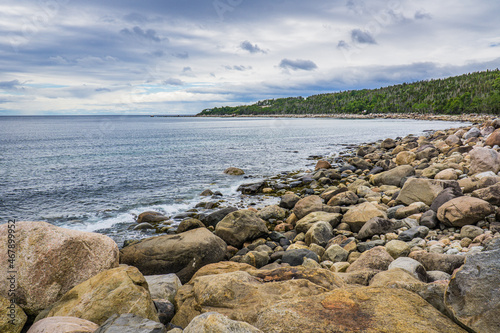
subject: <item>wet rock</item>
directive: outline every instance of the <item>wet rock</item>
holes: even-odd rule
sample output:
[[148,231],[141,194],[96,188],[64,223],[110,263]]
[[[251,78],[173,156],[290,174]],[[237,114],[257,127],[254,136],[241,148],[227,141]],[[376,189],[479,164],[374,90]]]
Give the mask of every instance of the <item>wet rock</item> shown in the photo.
[[134,226],[133,230],[142,230],[155,229],[155,227],[149,223],[145,222],[139,224],[135,226]]
[[200,195],[201,196],[212,196],[214,193],[209,189],[207,189],[203,191]]
[[243,184],[238,187],[237,191],[240,191],[242,194],[253,195],[257,194],[261,190],[265,187],[266,187],[266,181],[262,181],[260,182],[245,184]]
[[241,169],[234,167],[230,167],[226,169],[225,169],[223,173],[228,175],[239,176],[245,174],[245,172]]
[[443,204],[437,211],[437,217],[444,225],[452,227],[461,227],[470,224],[474,224],[494,212],[493,207],[486,201],[476,198],[466,196],[462,196],[451,200]]
[[500,290],[494,286],[500,286],[500,250],[495,250],[476,254],[468,257],[463,267],[453,275],[446,291],[445,298],[445,302],[459,321],[476,332],[496,332],[500,326]]
[[279,206],[283,208],[288,209],[290,210],[294,208],[295,204],[300,200],[300,197],[295,194],[286,194],[282,196],[281,199]]
[[212,263],[220,261],[225,257],[226,251],[226,243],[221,239],[205,228],[198,228],[180,234],[151,237],[129,246],[121,249],[120,262],[137,267],[143,274],[152,275],[175,273],[183,283],[187,282],[196,271],[203,266]]
[[177,228],[176,232],[179,233],[198,228],[205,228],[205,226],[200,220],[192,218],[190,218],[182,221]]
[[322,169],[330,169],[332,167],[330,163],[327,161],[323,160],[319,160],[316,165],[315,168],[316,171]]
[[238,209],[234,207],[228,207],[221,209],[206,216],[200,218],[200,219],[204,224],[207,227],[211,226],[215,227],[217,224],[219,222],[228,214],[232,212],[237,211]]
[[441,271],[450,274],[452,274],[454,270],[460,267],[464,263],[465,257],[460,255],[442,254],[423,251],[415,251],[410,253],[409,257],[418,261],[422,264],[427,271]]
[[240,210],[227,214],[217,225],[215,229],[215,234],[221,238],[227,243],[240,249],[244,242],[251,241],[260,237],[267,236],[268,230],[265,223],[258,215],[258,214],[250,210]]
[[150,223],[157,223],[168,220],[168,216],[166,216],[158,212],[151,211],[147,211],[140,214],[139,215],[137,219],[137,223],[141,223],[145,222]]

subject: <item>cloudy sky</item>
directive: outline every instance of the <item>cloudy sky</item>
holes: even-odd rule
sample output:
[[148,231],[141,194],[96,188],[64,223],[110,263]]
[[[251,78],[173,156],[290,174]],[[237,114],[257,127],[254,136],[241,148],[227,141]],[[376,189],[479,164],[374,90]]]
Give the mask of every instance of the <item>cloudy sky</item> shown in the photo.
[[444,77],[500,67],[500,2],[487,0],[423,0],[419,1],[399,0],[378,1],[358,0],[320,1],[314,0],[86,0],[3,0],[0,4],[0,114],[193,114],[214,106],[246,104],[269,98],[310,95],[351,89],[372,88],[419,80]]

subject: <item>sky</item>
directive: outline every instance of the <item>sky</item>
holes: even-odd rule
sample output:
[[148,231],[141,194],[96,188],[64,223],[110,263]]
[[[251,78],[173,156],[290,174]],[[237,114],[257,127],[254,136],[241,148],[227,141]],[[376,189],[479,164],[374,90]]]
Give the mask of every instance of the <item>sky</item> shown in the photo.
[[207,108],[248,104],[271,98],[311,95],[355,89],[376,88],[406,82],[440,78],[500,67],[500,2],[488,0],[423,0],[419,1],[399,0],[332,0],[328,1],[308,0],[63,0],[3,0],[0,4],[0,115],[153,114],[158,115],[195,114]]

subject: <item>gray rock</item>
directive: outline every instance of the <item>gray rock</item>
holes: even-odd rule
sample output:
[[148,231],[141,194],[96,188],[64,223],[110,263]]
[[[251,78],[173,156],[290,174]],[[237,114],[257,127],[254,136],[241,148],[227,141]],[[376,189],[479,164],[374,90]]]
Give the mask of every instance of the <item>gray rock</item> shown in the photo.
[[253,195],[259,193],[260,190],[266,186],[266,182],[265,181],[261,181],[261,182],[252,183],[248,184],[243,184],[238,187],[237,191],[239,191],[243,194]]
[[219,221],[221,221],[226,215],[230,213],[238,210],[237,208],[233,207],[226,207],[201,218],[200,218],[203,223],[208,227],[211,226],[215,227]]
[[165,299],[173,302],[176,294],[178,290],[182,285],[180,280],[176,274],[165,274],[163,275],[146,275],[145,278],[148,284],[150,293],[153,299]]
[[190,219],[183,220],[179,225],[176,231],[177,233],[181,233],[186,231],[198,228],[204,228],[205,226],[200,220],[193,218],[188,218]]
[[449,280],[451,279],[451,275],[447,273],[440,271],[427,271],[428,282],[430,283],[433,282],[443,280]]
[[238,248],[242,246],[244,242],[253,240],[268,235],[268,230],[266,224],[255,212],[248,210],[238,210],[227,215],[218,223],[215,229],[215,234],[221,238],[227,243]]
[[388,233],[393,231],[398,228],[398,225],[387,219],[379,217],[374,217],[367,221],[361,228],[357,235],[357,238],[362,240],[370,238],[375,235],[379,235]]
[[463,194],[460,188],[453,187],[450,187],[443,189],[436,197],[432,202],[430,209],[437,213],[438,209],[445,203],[457,197],[462,196],[463,196]]
[[276,205],[272,205],[264,207],[260,210],[258,214],[261,219],[266,220],[274,219],[279,220],[284,220],[286,215],[286,211],[282,208]]
[[404,166],[399,166],[387,171],[374,175],[371,180],[374,185],[378,186],[383,185],[387,185],[400,186],[402,179],[406,178],[415,174],[414,168],[408,165],[402,165]]
[[387,210],[387,216],[390,220],[391,219],[395,218],[396,212],[399,208],[402,208],[406,206],[404,205],[396,205],[398,206],[391,207],[388,209]]
[[135,230],[140,230],[155,229],[155,227],[149,223],[145,222],[144,222],[137,225],[132,229]]
[[344,249],[339,245],[338,244],[334,244],[327,249],[323,255],[323,260],[329,260],[333,262],[334,263],[347,261],[348,256],[349,252]]
[[133,314],[123,314],[119,316],[115,314],[108,319],[99,329],[98,329],[93,333],[166,333],[167,331],[164,325],[160,323],[147,319],[138,316]]
[[472,225],[467,225],[462,227],[460,233],[460,237],[463,238],[467,237],[473,240],[476,237],[482,234],[483,234],[484,230],[476,226]]
[[451,310],[459,321],[476,332],[498,332],[500,325],[500,289],[497,287],[500,286],[500,250],[494,250],[476,254],[468,257],[463,267],[454,274],[445,293],[445,303]]
[[285,251],[285,252],[282,257],[282,263],[286,263],[290,265],[291,266],[297,266],[302,265],[303,261],[305,257],[312,259],[318,262],[319,262],[319,258],[317,254],[310,250],[306,249],[293,249],[295,250],[291,250]]
[[378,246],[382,246],[386,243],[382,240],[373,240],[375,241],[361,242],[357,244],[357,250],[361,253],[365,253],[363,252],[368,251]]
[[427,282],[428,279],[426,271],[423,265],[419,262],[411,258],[405,257],[400,257],[391,262],[388,268],[389,270],[395,268],[400,268],[405,270],[410,273],[416,278],[423,282]]
[[317,222],[312,225],[307,232],[305,236],[305,241],[308,246],[314,243],[324,247],[333,236],[333,229],[331,225],[327,222],[320,221],[322,222]]
[[269,254],[265,251],[259,251],[255,250],[247,253],[241,258],[239,262],[248,264],[257,268],[260,268],[268,264],[270,260]]
[[201,314],[195,317],[184,330],[183,333],[201,333],[205,332],[222,333],[262,333],[262,331],[247,323],[242,321],[238,321],[232,320],[225,316],[219,313],[215,312],[209,312]]
[[409,257],[418,261],[422,264],[427,271],[434,271],[436,270],[452,274],[454,270],[462,266],[465,260],[465,257],[460,255],[450,255],[446,254],[432,253],[424,251],[415,251],[410,253]]
[[430,229],[431,229],[435,228],[438,224],[439,222],[437,218],[437,213],[432,210],[429,210],[421,215],[420,225],[428,227]]
[[415,238],[425,238],[429,232],[429,228],[425,226],[420,226],[416,227],[413,227],[405,231],[404,231],[398,235],[398,240],[404,241],[406,242],[410,241]]
[[158,313],[158,317],[161,323],[165,325],[168,325],[174,316],[175,314],[175,307],[173,303],[168,300],[157,299],[153,299],[153,302],[155,306]]
[[483,188],[474,191],[470,194],[474,197],[476,197],[486,201],[493,205],[500,206],[500,183],[496,183],[496,184]]
[[481,132],[477,127],[473,127],[464,135],[464,139],[467,140],[473,138],[475,138],[481,136]]
[[295,194],[286,194],[282,196],[281,199],[279,206],[283,208],[288,209],[290,210],[294,208],[295,204],[300,200],[300,197]]

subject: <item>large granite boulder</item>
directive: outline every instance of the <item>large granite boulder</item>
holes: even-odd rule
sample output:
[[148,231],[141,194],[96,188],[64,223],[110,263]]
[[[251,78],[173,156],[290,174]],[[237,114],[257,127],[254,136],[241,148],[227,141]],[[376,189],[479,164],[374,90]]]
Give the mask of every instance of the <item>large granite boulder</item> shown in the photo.
[[443,204],[437,211],[437,217],[444,225],[452,227],[460,227],[467,225],[474,224],[491,214],[496,210],[487,202],[478,198],[463,196],[451,200]]
[[225,316],[216,312],[209,312],[201,314],[195,317],[184,330],[183,333],[198,333],[202,332],[225,333],[262,333],[262,331],[249,324],[245,322],[232,320]]
[[[112,239],[104,235],[61,228],[44,222],[15,222],[15,245],[16,259],[15,263],[16,277],[16,296],[17,304],[21,306],[28,315],[35,315],[56,301],[69,290],[80,283],[103,271],[118,266],[118,246]],[[0,228],[0,260],[7,265],[8,253],[8,224],[2,224]],[[8,280],[9,274],[9,269],[0,269],[0,296],[8,298],[10,284]]]
[[120,262],[124,264],[135,266],[145,275],[153,275],[175,273],[183,283],[187,282],[198,269],[207,264],[221,261],[225,257],[227,245],[224,241],[205,228],[197,228],[180,234],[159,236],[148,238],[126,247],[121,250]]
[[137,222],[138,224],[143,223],[157,223],[168,220],[169,218],[170,217],[166,216],[161,213],[153,211],[148,211],[141,213],[137,218]]
[[456,189],[456,191],[460,191],[460,187],[457,181],[453,181],[435,180],[423,178],[408,178],[396,199],[396,202],[409,205],[415,202],[423,202],[427,205],[430,206],[434,200],[442,190],[448,187],[452,187]]
[[424,251],[415,251],[410,253],[409,257],[416,260],[422,264],[427,271],[441,271],[450,274],[452,274],[454,270],[462,266],[465,260],[465,257],[461,255],[444,254],[428,252]]
[[260,218],[257,213],[249,210],[239,210],[229,214],[216,225],[215,234],[222,239],[228,244],[240,248],[244,242],[251,241],[260,237],[267,236],[268,232],[265,221]]
[[279,301],[262,308],[258,313],[255,322],[250,322],[256,327],[265,332],[284,333],[294,332],[327,333],[366,332],[408,333],[435,332],[462,333],[466,332],[423,299],[414,293],[403,289],[378,288],[350,286],[325,293]]
[[500,249],[475,254],[467,257],[465,264],[453,275],[445,294],[445,303],[459,321],[476,332],[498,332],[500,327]]
[[47,317],[64,316],[75,317],[91,321],[101,326],[112,314],[119,314],[132,313],[151,320],[159,321],[156,309],[151,298],[146,280],[136,267],[128,266],[120,266],[120,267],[105,271],[87,280],[76,286],[65,294],[59,301],[53,304],[45,311],[37,317],[37,320]]
[[345,285],[333,272],[322,269],[307,269],[303,267],[289,267],[268,271],[264,270],[242,271],[237,271],[212,275],[205,275],[194,278],[180,289],[176,297],[176,306],[178,310],[172,321],[173,324],[185,327],[197,316],[203,313],[215,311],[235,320],[242,321],[252,324],[256,319],[257,315],[263,308],[268,306],[272,307],[279,300],[290,300],[297,297],[309,295],[317,295]]
[[500,129],[496,129],[494,132],[489,135],[484,144],[492,147],[496,145],[500,146]]
[[10,302],[12,301],[1,296],[0,297],[0,332],[5,332],[20,333],[22,330],[27,320],[27,316],[21,308],[15,304]]
[[366,202],[350,207],[348,211],[344,215],[341,222],[347,223],[353,232],[359,232],[363,226],[366,222],[373,218],[378,217],[386,219],[387,217],[385,213],[377,208],[378,207],[369,202]]
[[164,325],[155,321],[149,319],[143,318],[137,315],[130,313],[118,315],[116,314],[112,316],[97,330],[93,333],[166,333],[167,331]]
[[299,220],[308,215],[309,213],[323,210],[323,201],[320,196],[315,195],[311,195],[299,200],[295,205],[293,209],[293,212]]
[[471,159],[470,166],[470,174],[475,174],[490,171],[497,173],[500,171],[500,154],[494,150],[482,147],[475,147],[469,154]]
[[463,194],[460,188],[452,187],[448,187],[444,189],[435,197],[435,198],[430,206],[431,210],[437,213],[438,210],[442,205],[451,200],[458,197],[463,196]]
[[310,227],[316,223],[321,221],[329,223],[334,229],[340,223],[342,218],[342,214],[336,213],[331,213],[320,211],[310,213],[298,221],[297,222],[295,228],[298,233],[302,232],[307,233]]
[[381,173],[374,175],[371,179],[371,181],[375,186],[386,185],[400,186],[403,179],[414,175],[415,173],[414,168],[409,165],[402,165]]
[[[27,333],[94,333],[99,327],[98,325],[90,321],[74,317],[68,317],[58,316],[56,317],[51,317],[43,319],[37,322],[32,326],[30,328]],[[1,331],[4,332],[10,332],[8,331]]]

